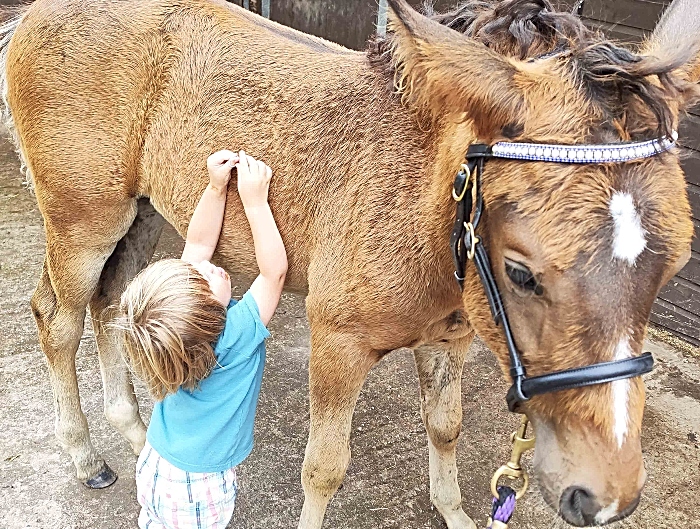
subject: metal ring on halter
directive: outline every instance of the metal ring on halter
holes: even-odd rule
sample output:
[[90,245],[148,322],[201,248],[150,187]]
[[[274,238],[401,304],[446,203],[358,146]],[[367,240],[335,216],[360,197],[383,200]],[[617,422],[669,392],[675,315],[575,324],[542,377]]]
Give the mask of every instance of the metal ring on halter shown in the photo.
[[464,186],[460,194],[458,196],[454,188],[452,190],[452,196],[454,200],[458,202],[462,201],[466,193],[471,176],[471,172],[467,164],[461,164],[461,170],[466,176]]
[[479,241],[478,237],[475,236],[474,227],[471,222],[465,222],[464,225],[465,228],[469,234],[469,239],[471,244],[470,248],[467,253],[467,257],[470,261],[474,258],[476,251],[476,245]]

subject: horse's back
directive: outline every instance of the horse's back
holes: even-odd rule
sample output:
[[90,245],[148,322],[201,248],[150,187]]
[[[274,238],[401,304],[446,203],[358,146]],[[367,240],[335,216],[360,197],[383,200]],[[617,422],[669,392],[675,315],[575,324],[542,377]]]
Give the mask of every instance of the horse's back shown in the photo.
[[[365,67],[364,55],[269,21],[223,1],[189,0],[155,0],[138,2],[59,0],[38,0],[28,8],[9,45],[6,64],[7,96],[25,160],[33,176],[40,208],[50,222],[90,225],[97,211],[109,213],[114,203],[134,203],[137,196],[147,196],[166,219],[184,234],[199,192],[206,184],[205,158],[219,148],[244,148],[277,169],[275,203],[280,226],[295,226],[287,239],[293,255],[290,279],[303,285],[308,262],[311,220],[304,212],[312,207],[306,202],[318,193],[319,183],[301,180],[298,168],[306,165],[309,174],[331,173],[326,150],[318,148],[319,139],[328,139],[323,127],[347,114],[341,101],[329,99],[356,87],[354,79]],[[226,260],[235,259],[238,269],[255,269],[248,230],[232,229],[222,248]],[[225,228],[247,225],[234,193]],[[371,121],[373,113],[354,104],[362,120]],[[339,160],[336,175],[345,165]]]
[[6,59],[7,99],[26,160],[38,191],[53,192],[69,189],[75,194],[86,188],[84,177],[93,181],[92,191],[99,188],[100,171],[94,172],[96,163],[109,168],[110,188],[117,193],[132,193],[139,152],[138,132],[143,129],[151,94],[156,91],[157,71],[166,53],[158,32],[160,17],[155,2],[134,3],[131,13],[114,2],[38,1],[30,6],[10,41]]
[[[144,144],[153,116],[160,110],[162,97],[182,97],[182,91],[189,92],[191,99],[217,97],[217,77],[223,67],[222,58],[243,57],[249,65],[255,62],[268,64],[275,55],[291,54],[307,65],[317,55],[352,53],[339,46],[268,21],[226,2],[201,0],[126,2],[110,0],[38,0],[27,9],[10,43],[6,59],[7,98],[29,167],[35,176],[37,186],[48,188],[59,185],[63,188],[83,172],[86,154],[110,166],[110,187],[129,194],[139,194],[139,170]],[[56,155],[60,151],[62,168],[56,166]]]

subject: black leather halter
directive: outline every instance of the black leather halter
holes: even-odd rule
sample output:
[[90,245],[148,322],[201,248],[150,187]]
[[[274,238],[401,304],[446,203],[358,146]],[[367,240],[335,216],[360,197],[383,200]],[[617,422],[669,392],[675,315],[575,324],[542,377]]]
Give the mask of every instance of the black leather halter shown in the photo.
[[493,274],[482,236],[476,234],[483,209],[483,200],[480,181],[486,159],[494,156],[490,146],[483,144],[475,144],[470,146],[466,155],[466,162],[456,176],[453,188],[453,197],[457,204],[456,218],[450,241],[455,267],[455,276],[462,289],[467,260],[473,260],[484,288],[493,317],[497,325],[502,324],[510,359],[510,373],[513,383],[506,396],[509,411],[515,411],[518,405],[536,395],[599,384],[640,376],[651,371],[654,363],[651,353],[645,353],[640,356],[622,360],[594,364],[589,366],[555,372],[540,376],[528,378],[515,343],[498,287]]

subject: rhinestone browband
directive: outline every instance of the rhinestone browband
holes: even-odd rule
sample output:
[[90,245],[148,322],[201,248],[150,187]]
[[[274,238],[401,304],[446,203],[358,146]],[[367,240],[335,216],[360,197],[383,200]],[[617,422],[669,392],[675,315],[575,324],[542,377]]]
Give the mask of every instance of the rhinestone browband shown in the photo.
[[624,162],[646,158],[669,150],[674,147],[678,136],[677,132],[673,131],[670,139],[665,136],[659,139],[615,144],[589,145],[568,145],[525,143],[499,142],[491,146],[491,156],[501,158],[564,163],[578,163],[582,164],[599,163]]

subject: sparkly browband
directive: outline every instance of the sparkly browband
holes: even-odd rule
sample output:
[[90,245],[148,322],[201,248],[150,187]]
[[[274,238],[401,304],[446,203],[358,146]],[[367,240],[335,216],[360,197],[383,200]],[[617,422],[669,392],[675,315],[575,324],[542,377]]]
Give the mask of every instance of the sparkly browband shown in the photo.
[[493,145],[490,153],[492,157],[536,161],[585,164],[596,163],[624,162],[646,158],[666,151],[674,147],[678,136],[677,132],[673,130],[671,139],[665,136],[659,139],[650,140],[639,142],[629,142],[614,144],[590,145],[568,145],[525,143],[499,142]]

